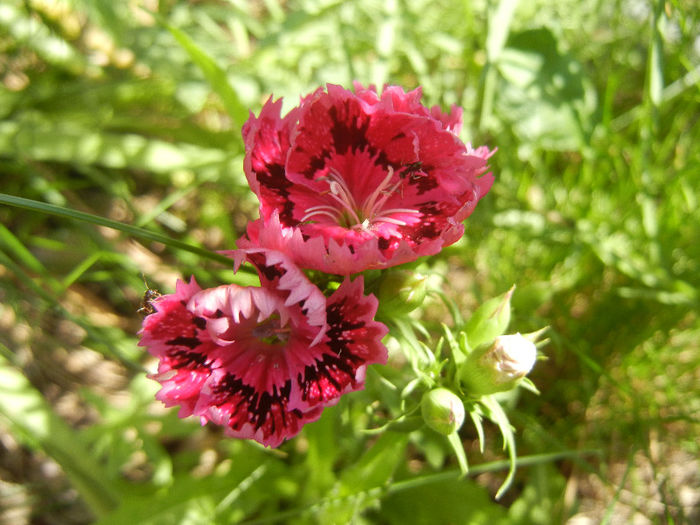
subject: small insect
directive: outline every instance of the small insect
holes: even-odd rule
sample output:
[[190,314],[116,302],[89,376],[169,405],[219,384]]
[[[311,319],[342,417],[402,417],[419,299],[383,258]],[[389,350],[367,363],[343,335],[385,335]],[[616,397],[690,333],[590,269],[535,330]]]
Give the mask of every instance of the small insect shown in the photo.
[[153,305],[153,301],[162,295],[161,293],[156,290],[149,287],[144,278],[144,283],[147,289],[146,290],[141,301],[140,306],[137,310],[137,313],[145,317],[155,312],[155,308]]
[[408,177],[412,180],[417,180],[424,177],[428,176],[423,170],[423,165],[422,161],[418,161],[410,163],[402,164],[402,168],[399,172],[399,176],[403,179]]

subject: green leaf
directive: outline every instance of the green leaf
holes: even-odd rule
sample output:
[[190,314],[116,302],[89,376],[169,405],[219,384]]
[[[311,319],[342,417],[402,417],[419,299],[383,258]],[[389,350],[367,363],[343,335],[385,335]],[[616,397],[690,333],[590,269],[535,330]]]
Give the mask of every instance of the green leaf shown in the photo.
[[27,270],[43,275],[47,275],[47,270],[43,265],[24,245],[11,231],[7,229],[4,225],[0,224],[0,247],[14,254],[19,261]]
[[504,525],[508,523],[505,508],[492,502],[487,490],[470,479],[457,480],[454,473],[452,479],[444,479],[428,484],[414,486],[391,494],[382,501],[381,522],[396,525],[414,524],[419,525],[446,524],[475,524]]
[[559,52],[555,35],[547,28],[537,28],[513,34],[502,53],[496,66],[500,77],[494,105],[494,114],[499,117],[501,128],[512,129],[524,143],[554,150],[576,150],[584,147],[592,130],[594,113],[597,106],[596,94],[581,65],[571,54]]
[[480,407],[479,403],[473,403],[471,407],[468,408],[467,412],[468,412],[477,432],[479,443],[479,450],[483,455],[485,443],[485,437],[482,419],[483,414]]

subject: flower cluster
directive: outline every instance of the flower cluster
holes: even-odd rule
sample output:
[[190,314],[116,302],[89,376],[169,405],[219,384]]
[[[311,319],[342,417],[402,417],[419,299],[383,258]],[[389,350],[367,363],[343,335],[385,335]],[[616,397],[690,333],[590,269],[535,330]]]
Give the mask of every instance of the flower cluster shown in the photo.
[[[386,362],[388,352],[381,341],[388,329],[374,318],[379,303],[373,295],[365,295],[363,276],[348,277],[366,270],[387,268],[433,254],[462,237],[464,220],[490,188],[494,178],[485,172],[490,151],[484,147],[475,149],[458,138],[462,112],[455,108],[448,114],[422,106],[420,89],[409,92],[393,85],[381,92],[355,84],[354,93],[334,84],[302,98],[300,105],[281,118],[281,100],[268,100],[257,118],[253,114],[243,128],[246,151],[244,167],[248,182],[260,201],[260,218],[250,223],[236,250],[224,252],[232,258],[236,271],[243,263],[254,265],[260,277],[260,287],[243,287],[232,283],[203,291],[195,281],[177,283],[176,292],[152,300],[153,312],[144,319],[140,343],[160,361],[154,377],[163,386],[156,396],[168,406],[180,405],[180,417],[194,415],[225,427],[231,436],[253,439],[272,448],[298,433],[303,425],[320,417],[323,408],[336,403],[342,394],[362,388],[367,365]],[[325,293],[309,280],[303,269],[311,269],[342,277],[335,291]]]

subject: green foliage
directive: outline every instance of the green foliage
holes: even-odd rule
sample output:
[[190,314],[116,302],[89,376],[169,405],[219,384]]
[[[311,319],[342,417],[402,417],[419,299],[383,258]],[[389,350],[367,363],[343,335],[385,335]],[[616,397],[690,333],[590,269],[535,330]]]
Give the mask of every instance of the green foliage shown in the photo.
[[[680,497],[699,485],[698,468],[700,232],[696,188],[700,188],[698,14],[692,1],[559,2],[266,0],[136,2],[5,0],[0,7],[0,361],[1,502],[8,490],[29,494],[25,521],[77,523],[559,523],[585,511],[593,521],[627,521],[636,511],[659,523],[693,523],[700,515]],[[412,268],[425,277],[426,296],[408,316],[392,320],[392,311],[379,312],[390,326],[390,365],[368,369],[366,390],[345,397],[294,440],[273,451],[224,437],[220,432],[180,418],[154,400],[155,383],[143,376],[154,367],[136,344],[140,321],[136,313],[146,286],[170,292],[176,279],[193,275],[203,286],[256,281],[252,274],[234,273],[217,250],[231,249],[258,208],[242,173],[241,125],[270,95],[285,97],[286,108],[327,81],[348,86],[352,82],[422,86],[426,103],[465,108],[465,140],[499,148],[490,162],[497,183],[468,220],[465,239]],[[443,385],[460,394],[459,372],[471,351],[505,331],[527,332],[550,326],[531,378],[542,393],[536,397],[522,388],[467,402],[467,424],[447,438],[422,425],[419,402],[424,392]],[[483,315],[489,300],[516,283],[506,320]],[[65,485],[45,478],[55,463]],[[492,500],[503,483],[511,485],[497,503]]]

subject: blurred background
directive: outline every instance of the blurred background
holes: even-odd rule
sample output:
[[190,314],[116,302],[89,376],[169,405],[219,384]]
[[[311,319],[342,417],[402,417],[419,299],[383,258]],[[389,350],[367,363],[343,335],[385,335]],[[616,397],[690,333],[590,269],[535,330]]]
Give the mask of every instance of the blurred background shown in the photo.
[[[532,458],[519,468],[514,485],[499,502],[492,498],[504,476],[500,436],[491,428],[483,455],[468,421],[462,433],[474,475],[457,483],[449,447],[425,430],[389,441],[362,433],[372,423],[367,406],[392,406],[378,374],[368,378],[367,391],[349,396],[276,452],[222,437],[220,431],[180,419],[152,399],[158,385],[144,376],[154,365],[136,344],[141,319],[136,312],[146,287],[172,293],[176,279],[194,274],[203,287],[233,281],[232,269],[206,257],[99,225],[96,221],[0,201],[0,524],[151,523],[601,523],[698,523],[700,519],[700,323],[698,319],[700,147],[700,10],[694,0],[533,1],[381,0],[195,0],[4,0],[0,6],[0,192],[122,222],[212,250],[230,249],[258,210],[243,174],[240,128],[271,94],[285,98],[285,111],[324,83],[422,86],[424,104],[464,107],[464,141],[499,149],[490,162],[497,183],[468,220],[465,238],[430,261],[430,269],[467,318],[476,305],[516,285],[511,331],[529,332],[547,324],[549,341],[531,377],[542,394],[523,393],[508,400],[520,456]],[[426,313],[439,322],[445,311],[428,303]],[[371,443],[384,454],[382,461],[365,453]]]

